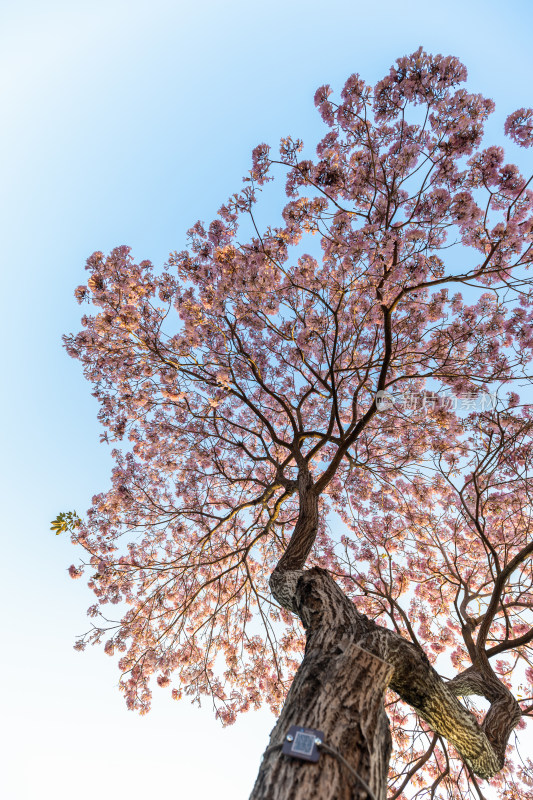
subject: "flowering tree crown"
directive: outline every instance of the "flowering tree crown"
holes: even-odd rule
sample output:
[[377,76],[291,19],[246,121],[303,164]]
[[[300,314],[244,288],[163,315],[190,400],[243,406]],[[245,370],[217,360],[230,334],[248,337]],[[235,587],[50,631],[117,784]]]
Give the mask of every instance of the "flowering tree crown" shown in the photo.
[[[514,392],[512,381],[528,382],[533,345],[533,294],[528,268],[533,258],[533,193],[516,165],[506,163],[501,146],[483,146],[483,127],[495,104],[465,90],[466,68],[455,58],[429,55],[421,50],[399,61],[373,88],[352,74],[336,102],[329,86],[319,88],[314,99],[328,130],[309,159],[300,140],[284,138],[275,157],[264,143],[254,150],[251,174],[208,226],[198,221],[189,232],[190,248],[173,254],[161,273],[148,262],[134,263],[127,246],[88,259],[89,280],[75,294],[95,307],[78,334],[64,337],[69,354],[79,359],[99,401],[105,440],[116,441],[111,489],[94,497],[86,519],[71,525],[73,540],[84,548],[85,559],[69,573],[78,578],[87,568],[97,603],[88,610],[95,626],[77,644],[104,642],[106,653],[120,653],[121,685],[130,708],[149,709],[151,676],[178,696],[210,695],[223,722],[264,700],[277,710],[301,654],[302,631],[291,615],[274,603],[268,590],[268,576],[281,563],[327,567],[358,608],[420,646],[449,677],[481,662],[521,698],[523,715],[530,714],[533,674],[529,644],[532,639],[531,413]],[[440,738],[425,732],[400,703],[389,707],[396,745],[391,777],[394,798],[409,784],[438,792],[469,778]],[[256,213],[261,190],[280,171],[285,176],[287,200],[276,225],[261,228]],[[508,118],[504,131],[521,147],[533,145],[533,110],[520,109]],[[295,536],[310,491],[318,498],[319,516],[312,536]],[[509,799],[527,773],[510,765],[495,779]],[[111,603],[124,609],[116,623],[105,622],[100,609]],[[506,398],[495,404],[486,395],[508,385]]]

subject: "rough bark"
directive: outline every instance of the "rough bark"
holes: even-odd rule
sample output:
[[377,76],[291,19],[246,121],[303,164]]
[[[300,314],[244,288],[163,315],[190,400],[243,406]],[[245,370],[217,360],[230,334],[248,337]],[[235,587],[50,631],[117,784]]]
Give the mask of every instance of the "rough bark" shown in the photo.
[[481,664],[479,672],[473,667],[460,674],[446,684],[447,689],[457,696],[475,695],[485,697],[491,704],[486,714],[481,727],[489,740],[499,760],[501,769],[505,761],[505,752],[510,734],[521,718],[522,714],[519,704],[509,690],[495,675],[486,659],[487,664]]
[[[307,628],[307,642],[303,661],[295,677],[282,712],[271,736],[250,800],[308,800],[313,797],[322,800],[366,800],[369,796],[364,786],[366,782],[376,800],[385,800],[391,740],[387,716],[384,709],[383,700],[392,669],[386,662],[360,647],[355,641],[357,634],[347,604],[336,602],[335,584],[331,581],[318,587],[308,584],[303,617]],[[323,751],[317,764],[303,762],[281,754],[280,748],[291,725],[317,729],[325,732],[324,743],[341,755],[365,783],[360,783],[340,760],[327,751]]]
[[[289,727],[293,724],[323,730],[325,743],[335,749],[369,786],[377,800],[385,799],[387,771],[390,752],[390,735],[383,703],[384,690],[389,686],[425,720],[436,733],[446,737],[478,776],[488,779],[502,768],[509,734],[520,717],[520,709],[511,694],[500,684],[491,688],[474,673],[447,683],[433,669],[423,651],[395,633],[376,624],[358,612],[355,606],[343,593],[326,571],[315,568],[308,570],[276,570],[271,577],[271,591],[280,604],[300,617],[307,635],[305,654],[265,753],[251,800],[309,800],[315,798],[322,800],[366,800],[368,794],[346,767],[335,757],[324,753],[317,764],[301,762],[281,754],[280,748]],[[491,707],[482,726],[459,701],[456,694],[490,694]]]

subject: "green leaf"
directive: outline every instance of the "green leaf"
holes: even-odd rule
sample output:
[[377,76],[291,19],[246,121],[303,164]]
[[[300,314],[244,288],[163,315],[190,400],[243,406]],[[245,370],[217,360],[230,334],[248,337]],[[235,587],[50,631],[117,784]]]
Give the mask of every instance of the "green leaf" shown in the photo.
[[81,520],[75,511],[70,512],[61,512],[53,521],[52,519],[50,530],[55,531],[56,535],[69,530],[72,532],[81,525]]

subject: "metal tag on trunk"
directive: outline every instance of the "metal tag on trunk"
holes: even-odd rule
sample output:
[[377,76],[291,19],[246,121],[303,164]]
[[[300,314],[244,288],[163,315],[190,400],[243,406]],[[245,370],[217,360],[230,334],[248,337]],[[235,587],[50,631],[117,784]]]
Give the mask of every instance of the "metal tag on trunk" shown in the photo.
[[293,725],[290,728],[285,738],[282,750],[283,754],[306,761],[318,762],[320,754],[319,748],[324,739],[323,733],[318,730],[305,728]]

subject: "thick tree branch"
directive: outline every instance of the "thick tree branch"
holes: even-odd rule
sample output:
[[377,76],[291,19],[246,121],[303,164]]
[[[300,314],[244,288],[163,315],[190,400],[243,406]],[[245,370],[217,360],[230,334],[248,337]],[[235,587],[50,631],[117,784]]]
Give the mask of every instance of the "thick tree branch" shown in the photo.
[[443,681],[420,649],[394,632],[380,626],[358,612],[355,606],[342,592],[327,572],[318,568],[308,570],[284,571],[277,570],[272,574],[270,582],[274,597],[286,608],[299,616],[308,634],[313,631],[313,646],[320,646],[320,641],[334,626],[346,636],[355,640],[359,646],[384,660],[393,667],[389,685],[436,733],[445,737],[455,748],[479,777],[489,779],[503,767],[508,738],[521,716],[520,708],[508,690],[500,684],[484,689],[485,696],[489,695],[491,706],[481,726],[476,719],[459,701],[456,695],[468,690],[481,689],[478,676],[469,677],[463,684]]

